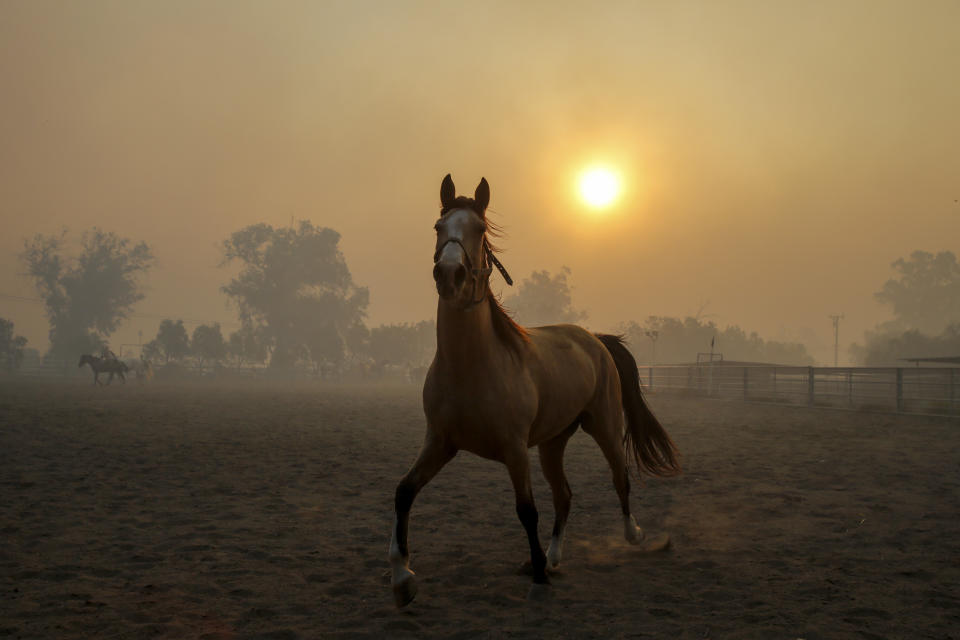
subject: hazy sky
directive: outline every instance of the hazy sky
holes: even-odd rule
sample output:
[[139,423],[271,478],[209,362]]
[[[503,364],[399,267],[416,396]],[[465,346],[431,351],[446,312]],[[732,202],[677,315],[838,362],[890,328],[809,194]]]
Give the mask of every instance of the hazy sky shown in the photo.
[[[421,320],[436,313],[431,258],[440,179],[450,171],[461,192],[471,193],[482,175],[491,183],[493,217],[506,228],[503,261],[517,280],[537,269],[571,268],[575,304],[589,312],[589,327],[606,330],[623,320],[703,312],[720,325],[737,324],[771,339],[812,335],[814,355],[826,361],[833,333],[827,314],[843,311],[842,344],[888,316],[871,296],[891,274],[889,263],[915,249],[960,251],[960,2],[501,2],[58,2],[1,0],[0,10],[0,294],[37,297],[17,260],[25,236],[67,227],[77,232],[95,225],[153,245],[158,259],[138,315],[236,321],[219,289],[231,273],[218,267],[220,240],[242,226],[262,220],[280,226],[300,217],[337,230],[354,279],[371,290],[370,323]],[[627,192],[606,215],[591,214],[573,193],[576,172],[596,161],[620,168]],[[47,327],[37,305],[0,296],[0,316],[11,318],[33,346],[45,347]],[[134,318],[111,339],[114,345],[154,336],[159,319]]]

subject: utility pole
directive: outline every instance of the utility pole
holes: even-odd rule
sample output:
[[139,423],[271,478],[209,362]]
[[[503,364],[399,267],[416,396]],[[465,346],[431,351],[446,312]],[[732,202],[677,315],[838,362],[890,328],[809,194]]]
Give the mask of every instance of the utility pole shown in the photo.
[[827,316],[832,319],[835,334],[834,355],[834,368],[838,368],[838,355],[839,333],[839,323],[841,319],[844,319],[844,315],[842,314],[832,314]]
[[650,331],[645,331],[645,335],[651,340],[652,345],[651,364],[656,364],[655,352],[655,348],[656,342],[659,336],[659,331],[655,330]]

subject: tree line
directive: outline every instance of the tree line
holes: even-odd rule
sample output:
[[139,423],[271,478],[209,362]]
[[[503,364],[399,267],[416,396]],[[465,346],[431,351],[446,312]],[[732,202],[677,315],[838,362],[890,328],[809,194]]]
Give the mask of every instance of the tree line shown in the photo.
[[[257,364],[280,370],[309,367],[315,372],[342,367],[348,358],[360,359],[373,368],[394,365],[422,367],[432,356],[436,335],[433,320],[410,324],[390,324],[367,328],[365,321],[370,292],[354,283],[339,245],[340,233],[302,220],[297,226],[275,228],[266,224],[252,224],[233,233],[222,242],[222,265],[239,264],[239,273],[221,288],[237,309],[241,327],[225,337],[219,323],[201,324],[189,334],[181,318],[163,319],[154,338],[143,346],[143,356],[161,364],[177,364],[189,360],[201,368],[229,362],[238,366]],[[135,304],[143,298],[142,279],[156,261],[150,247],[96,228],[82,234],[77,251],[70,251],[67,231],[56,235],[39,234],[26,240],[20,257],[42,299],[49,324],[49,359],[64,361],[102,350],[115,329],[131,315]],[[26,340],[10,338],[11,352],[22,351]],[[13,323],[0,325],[0,330],[13,332]]]
[[[154,338],[144,346],[143,356],[160,363],[179,363],[189,359],[201,367],[231,363],[238,366],[254,364],[277,370],[308,368],[318,373],[361,360],[372,366],[424,367],[434,355],[435,326],[432,320],[411,324],[392,324],[369,328],[365,322],[370,291],[354,282],[339,245],[340,233],[302,220],[297,226],[275,228],[265,223],[250,225],[230,234],[222,243],[222,265],[238,264],[240,272],[221,288],[237,309],[240,328],[226,336],[218,323],[199,325],[190,334],[181,319],[163,319]],[[69,251],[68,232],[27,238],[20,258],[41,297],[49,324],[49,359],[71,360],[81,353],[97,353],[143,297],[142,279],[156,262],[151,247],[94,227],[80,236],[78,251]],[[878,300],[890,306],[896,319],[865,335],[865,345],[853,345],[854,357],[864,364],[893,364],[901,357],[960,353],[960,267],[951,251],[934,254],[919,251],[892,264],[899,277],[887,281],[876,294]],[[644,322],[628,321],[619,325],[640,362],[689,362],[712,347],[730,360],[784,364],[813,364],[813,360],[801,343],[768,341],[735,325],[722,328],[699,318],[676,318],[650,315]],[[520,282],[515,293],[502,301],[520,323],[531,326],[562,322],[583,323],[588,315],[573,305],[569,268],[553,273],[538,270]],[[0,365],[10,368],[19,365],[26,343],[7,320],[0,319]]]
[[907,258],[901,258],[890,264],[896,276],[888,280],[874,295],[877,300],[891,309],[893,320],[880,324],[865,334],[863,344],[855,343],[851,348],[851,354],[857,362],[870,366],[902,366],[905,358],[960,356],[960,264],[952,251],[933,253],[917,250]]

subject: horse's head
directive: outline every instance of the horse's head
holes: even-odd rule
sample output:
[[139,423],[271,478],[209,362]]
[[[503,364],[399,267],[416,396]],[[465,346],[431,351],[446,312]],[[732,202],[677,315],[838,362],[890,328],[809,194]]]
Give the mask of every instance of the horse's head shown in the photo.
[[469,307],[483,299],[491,270],[488,260],[489,250],[486,239],[487,224],[485,214],[490,197],[489,186],[485,179],[481,179],[472,199],[463,196],[457,197],[452,179],[448,173],[441,184],[441,217],[434,226],[437,236],[434,260],[433,275],[439,296],[462,307]]

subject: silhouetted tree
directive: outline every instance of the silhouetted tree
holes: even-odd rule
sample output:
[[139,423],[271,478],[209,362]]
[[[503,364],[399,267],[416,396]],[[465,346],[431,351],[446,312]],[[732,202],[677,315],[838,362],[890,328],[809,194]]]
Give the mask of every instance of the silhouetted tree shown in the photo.
[[815,363],[802,344],[763,340],[756,332],[747,333],[738,326],[729,326],[721,330],[711,321],[704,321],[690,317],[683,319],[667,317],[650,316],[643,325],[633,322],[623,324],[620,328],[640,362],[651,362],[652,350],[650,334],[656,331],[656,362],[661,363],[686,363],[696,361],[698,353],[709,352],[713,340],[715,353],[721,353],[726,360],[795,365],[809,365]]
[[143,298],[138,280],[153,264],[153,254],[144,242],[135,243],[95,227],[82,235],[79,255],[72,257],[66,253],[66,231],[59,235],[37,235],[24,243],[25,247],[20,257],[44,302],[46,314],[50,323],[50,356],[67,359],[82,353],[97,352],[105,340],[130,313],[134,304]]
[[199,325],[194,329],[190,345],[191,351],[198,361],[200,368],[209,363],[215,364],[227,356],[227,346],[224,340],[219,323],[215,323],[211,325]]
[[332,229],[315,227],[309,221],[301,221],[297,228],[275,228],[266,224],[251,225],[234,233],[224,242],[225,264],[238,259],[241,263],[241,273],[222,289],[238,304],[241,321],[260,330],[271,348],[270,367],[289,368],[305,353],[314,360],[319,358],[335,360],[341,358],[348,336],[362,324],[369,298],[367,289],[354,284],[345,260],[338,247],[340,235]]
[[144,346],[144,356],[149,359],[163,359],[165,364],[171,361],[178,361],[190,353],[190,343],[188,334],[182,320],[173,321],[165,318],[160,324],[156,338]]
[[262,363],[268,358],[268,349],[265,341],[260,331],[248,324],[231,334],[227,346],[228,352],[236,361],[238,366],[242,366],[246,363]]
[[505,299],[503,304],[522,325],[535,326],[559,323],[577,323],[586,319],[587,313],[573,309],[570,287],[567,280],[571,272],[569,268],[564,266],[556,275],[551,275],[547,270],[533,272],[530,277],[520,283],[516,294]]
[[398,365],[409,365],[417,367],[429,364],[436,349],[436,326],[434,321],[430,320],[411,324],[401,324],[381,325],[370,330],[366,352],[376,363],[388,363]]
[[14,334],[14,322],[0,317],[0,366],[10,370],[18,369],[23,360],[25,348],[28,340],[22,336],[18,336]]
[[934,254],[923,251],[914,251],[908,259],[898,259],[891,265],[899,277],[887,281],[875,295],[877,300],[892,307],[893,312],[902,329],[916,329],[931,335],[939,334],[949,324],[960,322],[960,265],[952,252],[945,251]]
[[850,350],[855,361],[867,366],[904,366],[903,358],[960,356],[960,324],[951,324],[939,335],[925,334],[916,329],[905,331],[899,331],[881,328],[865,333],[865,345],[853,344]]

